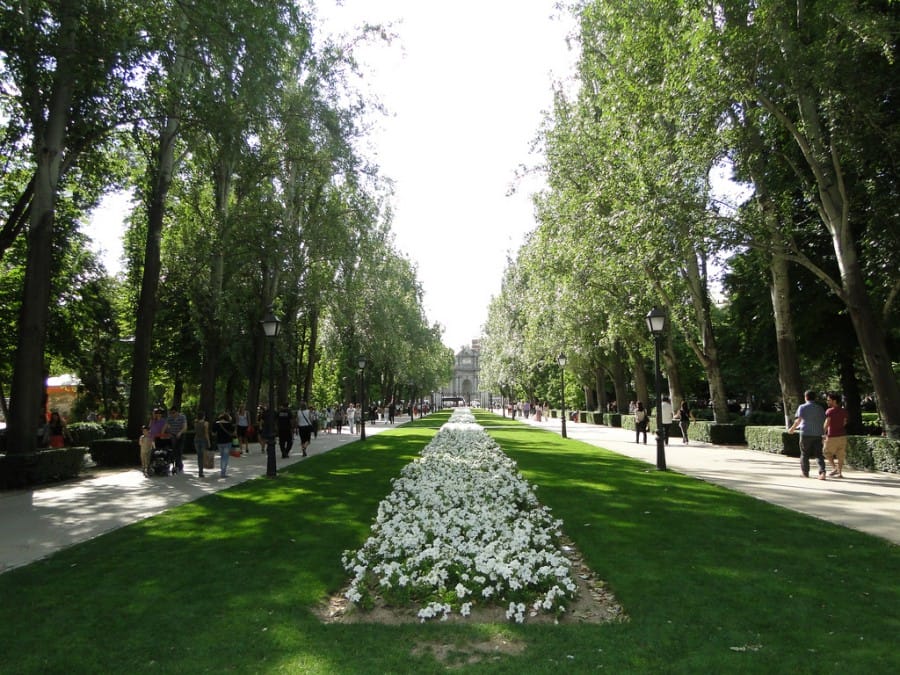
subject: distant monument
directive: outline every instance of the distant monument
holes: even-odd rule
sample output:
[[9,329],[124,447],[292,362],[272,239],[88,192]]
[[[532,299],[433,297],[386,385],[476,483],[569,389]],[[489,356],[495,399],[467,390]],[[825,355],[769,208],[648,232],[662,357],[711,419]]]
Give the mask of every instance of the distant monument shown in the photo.
[[464,346],[456,353],[452,380],[443,387],[441,393],[444,406],[481,404],[481,395],[479,383],[480,359],[480,340],[473,340],[470,346]]

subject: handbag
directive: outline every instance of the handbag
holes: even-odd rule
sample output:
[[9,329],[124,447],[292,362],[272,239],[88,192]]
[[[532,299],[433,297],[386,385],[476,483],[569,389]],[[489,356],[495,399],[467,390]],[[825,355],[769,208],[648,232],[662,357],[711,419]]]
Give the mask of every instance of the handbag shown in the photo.
[[203,464],[205,469],[214,469],[214,456],[212,452],[208,450],[203,450],[204,455],[203,458]]
[[239,448],[240,446],[240,441],[237,437],[233,437],[232,439],[232,443],[231,443],[233,448]]

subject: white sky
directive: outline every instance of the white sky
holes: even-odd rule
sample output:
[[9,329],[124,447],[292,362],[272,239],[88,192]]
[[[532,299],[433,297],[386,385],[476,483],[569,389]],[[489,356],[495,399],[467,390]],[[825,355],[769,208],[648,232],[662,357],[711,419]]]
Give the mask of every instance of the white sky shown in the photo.
[[[371,46],[358,53],[370,92],[378,96],[392,116],[380,119],[370,141],[374,158],[384,175],[395,180],[393,229],[397,247],[417,264],[419,280],[425,292],[425,309],[429,320],[444,326],[444,343],[455,351],[480,336],[490,298],[498,293],[508,255],[516,252],[524,235],[535,227],[529,195],[543,185],[536,178],[518,187],[516,195],[507,196],[518,166],[538,163],[528,150],[552,98],[551,82],[570,76],[574,57],[564,39],[575,23],[555,10],[556,0],[458,0],[452,4],[418,0],[345,0],[340,8],[327,0],[319,0],[319,12],[328,29],[340,34],[364,23],[391,23],[399,37],[393,46]],[[118,271],[121,246],[100,224],[114,222],[115,232],[121,232],[121,220],[127,207],[122,198],[110,200],[95,214],[88,232],[106,251],[105,261],[109,270]]]

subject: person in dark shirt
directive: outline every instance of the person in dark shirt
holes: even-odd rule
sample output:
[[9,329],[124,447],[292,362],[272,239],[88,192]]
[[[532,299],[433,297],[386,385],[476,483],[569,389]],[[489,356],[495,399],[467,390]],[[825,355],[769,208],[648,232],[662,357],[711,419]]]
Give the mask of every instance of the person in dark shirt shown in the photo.
[[286,403],[282,403],[277,413],[277,429],[278,437],[282,458],[287,458],[292,448],[293,439],[294,419],[293,413],[288,407]]

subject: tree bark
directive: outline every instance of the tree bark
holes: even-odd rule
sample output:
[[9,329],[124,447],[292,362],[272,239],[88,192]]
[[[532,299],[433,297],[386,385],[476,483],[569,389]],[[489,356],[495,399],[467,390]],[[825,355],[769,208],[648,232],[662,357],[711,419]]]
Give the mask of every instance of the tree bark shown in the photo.
[[312,387],[315,364],[314,354],[316,353],[318,334],[318,311],[314,308],[310,308],[309,315],[309,343],[306,351],[308,356],[306,371],[306,375],[304,379],[304,399],[308,401],[311,396]]
[[606,375],[604,369],[601,367],[594,367],[595,384],[597,395],[597,404],[599,412],[607,412],[608,404],[608,399],[606,393]]
[[647,375],[645,367],[645,358],[636,350],[632,350],[631,358],[633,369],[633,375],[635,386],[636,400],[643,402],[646,408],[649,409],[650,403],[650,399]]
[[700,332],[700,345],[696,344],[692,339],[688,341],[702,365],[707,377],[710,397],[715,421],[721,423],[727,422],[728,414],[726,390],[719,360],[709,307],[709,295],[705,276],[701,275],[700,267],[695,256],[687,255],[685,259],[685,277],[690,291],[695,320]]
[[[779,368],[778,373],[785,425],[789,426],[798,407],[803,400],[803,388],[796,345],[796,341],[790,311],[790,288],[788,263],[784,257],[776,252],[771,259],[770,265],[771,283],[770,290],[776,334],[776,342]],[[780,238],[776,230],[772,232],[773,237]],[[780,249],[776,241],[776,251]]]
[[12,384],[7,449],[9,453],[33,451],[36,446],[36,430],[45,390],[44,350],[49,313],[52,263],[52,242],[58,181],[64,151],[75,77],[72,60],[77,56],[77,30],[79,18],[76,6],[61,10],[60,46],[59,57],[45,122],[42,109],[32,109],[31,116],[35,131],[34,150],[36,166],[34,192],[31,205],[26,269]]
[[621,413],[628,413],[629,409],[628,392],[626,384],[626,371],[621,358],[615,348],[609,355],[609,364],[608,371],[611,377],[616,398],[616,412]]

